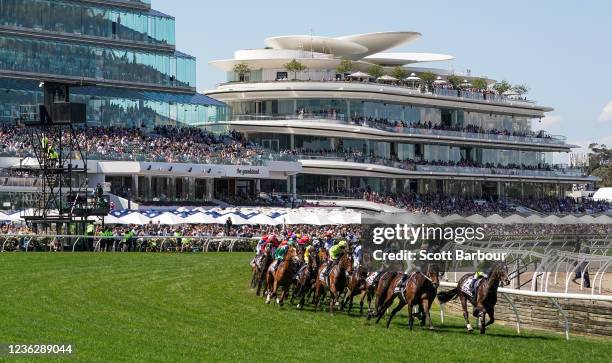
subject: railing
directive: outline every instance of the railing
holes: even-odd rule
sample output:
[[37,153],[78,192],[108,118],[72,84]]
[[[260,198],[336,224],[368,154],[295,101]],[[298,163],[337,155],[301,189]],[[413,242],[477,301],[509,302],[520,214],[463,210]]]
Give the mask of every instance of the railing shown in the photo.
[[[183,163],[204,164],[229,165],[253,165],[260,166],[270,161],[285,161],[294,162],[298,159],[291,155],[282,155],[275,153],[259,150],[260,154],[247,157],[232,157],[210,156],[201,158],[182,155],[176,155],[176,158],[168,159],[163,156],[131,151],[122,153],[116,152],[89,152],[87,156],[89,160],[108,161],[128,161],[151,162]],[[32,152],[18,152],[15,150],[5,150],[0,153],[0,157],[36,157]],[[73,161],[78,161],[80,157],[79,155],[72,155]],[[67,156],[69,152],[66,151],[61,154]]]
[[405,170],[423,172],[441,172],[454,173],[477,174],[511,175],[522,176],[565,177],[570,176],[581,177],[585,174],[579,169],[562,169],[544,170],[522,169],[511,169],[478,167],[447,166],[437,165],[419,165],[412,163],[379,158],[350,155],[352,154],[332,153],[319,154],[315,153],[302,153],[298,152],[297,157],[303,160],[331,160],[388,166]]
[[361,156],[357,156],[331,153],[325,153],[324,155],[314,154],[297,154],[298,159],[325,160],[329,160],[360,163],[365,164],[370,164],[381,165],[401,169],[415,171],[415,166],[414,164],[386,159],[377,158]]
[[[612,295],[601,295],[570,293],[558,293],[548,292],[530,291],[506,288],[498,288],[498,293],[502,298],[508,302],[514,314],[516,323],[517,334],[520,334],[521,323],[520,312],[514,301],[513,296],[518,296],[548,299],[553,306],[559,313],[559,315],[563,321],[564,331],[566,339],[569,340],[570,322],[566,313],[559,303],[559,300],[566,301],[574,300],[577,301],[587,301],[612,302]],[[441,281],[439,286],[447,288],[453,288],[457,287],[457,283],[447,282]],[[440,311],[442,323],[444,322],[445,304],[442,304]]]
[[533,136],[519,136],[491,133],[483,133],[459,131],[412,127],[393,126],[386,123],[371,121],[360,121],[348,120],[345,114],[337,114],[322,113],[318,114],[302,114],[280,115],[232,115],[232,121],[250,121],[254,120],[267,121],[300,120],[330,120],[340,124],[368,127],[390,132],[411,135],[459,137],[467,140],[472,139],[502,141],[543,144],[566,145],[566,138],[558,135],[548,135],[541,132],[537,133],[533,133]]
[[26,252],[38,251],[43,252],[55,251],[76,252],[79,244],[86,248],[89,241],[95,252],[125,252],[129,251],[142,252],[218,252],[225,251],[229,252],[248,251],[254,251],[254,237],[238,237],[232,236],[224,237],[202,236],[135,236],[127,241],[122,235],[112,236],[63,235],[33,234],[1,234],[0,239],[0,253],[18,250]]
[[416,170],[426,172],[447,172],[451,173],[462,172],[472,174],[487,174],[506,175],[529,176],[555,177],[572,176],[581,177],[585,175],[580,169],[566,169],[544,170],[520,169],[483,168],[475,167],[448,166],[428,165],[417,165]]
[[0,186],[9,187],[37,187],[40,180],[40,178],[34,177],[8,177],[0,176]]
[[464,90],[460,90],[438,87],[434,87],[432,91],[423,87],[414,87],[407,85],[372,82],[368,81],[338,80],[333,80],[282,80],[250,81],[235,81],[218,84],[218,86],[223,86],[237,84],[280,83],[334,83],[377,86],[378,87],[384,87],[400,89],[412,95],[440,96],[445,97],[466,99],[478,101],[485,103],[491,103],[517,105],[531,107],[537,107],[534,100],[520,99],[499,95],[488,92],[475,92]]

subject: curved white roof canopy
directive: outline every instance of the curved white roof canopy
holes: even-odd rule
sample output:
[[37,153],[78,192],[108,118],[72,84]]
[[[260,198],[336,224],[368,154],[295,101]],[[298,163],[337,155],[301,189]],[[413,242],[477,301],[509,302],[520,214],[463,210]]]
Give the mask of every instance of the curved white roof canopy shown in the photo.
[[392,32],[377,32],[346,36],[337,38],[346,41],[350,41],[361,45],[367,48],[367,52],[359,55],[363,57],[377,53],[406,44],[411,43],[417,40],[422,36],[421,33],[406,31],[394,31]]
[[368,48],[363,45],[348,40],[344,40],[336,38],[319,36],[299,35],[284,36],[274,37],[265,39],[266,46],[276,49],[297,50],[312,51],[320,53],[333,54],[337,56],[353,56],[363,54],[368,52]]
[[378,64],[382,66],[400,66],[408,64],[424,62],[446,61],[454,59],[454,57],[449,55],[429,53],[421,53],[399,52],[394,52],[392,53],[379,53],[368,56],[362,59],[365,61]]

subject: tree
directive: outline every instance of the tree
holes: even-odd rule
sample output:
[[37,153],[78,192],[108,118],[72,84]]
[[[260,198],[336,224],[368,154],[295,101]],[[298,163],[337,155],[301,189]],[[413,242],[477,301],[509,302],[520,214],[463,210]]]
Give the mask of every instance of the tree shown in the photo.
[[245,63],[237,63],[233,68],[233,72],[239,75],[239,81],[241,81],[241,82],[245,80],[245,75],[250,73],[251,71],[250,67]]
[[602,179],[601,181],[597,183],[597,187],[612,187],[612,149],[607,148],[605,144],[599,144],[593,143],[589,145],[589,164],[588,171],[590,175],[596,176]]
[[455,89],[461,88],[460,87],[461,85],[463,80],[461,77],[454,75],[449,75],[447,78],[448,83]]
[[529,88],[527,85],[523,84],[517,84],[512,87],[512,90],[518,94],[520,96],[521,96],[528,93],[529,92]]
[[401,66],[396,66],[398,67],[394,67],[391,73],[391,75],[399,80],[404,80],[408,75],[408,74],[405,68]]
[[472,80],[472,87],[478,90],[484,91],[485,90],[486,90],[488,86],[487,81],[483,78],[476,78]]
[[382,66],[378,65],[373,65],[369,67],[367,73],[374,78],[376,78],[380,77],[384,75],[384,71]]
[[422,73],[419,76],[424,84],[425,84],[431,88],[431,87],[436,79],[438,77],[432,72],[427,71]]
[[504,80],[500,81],[502,82],[498,82],[493,85],[493,89],[500,95],[504,94],[506,92],[512,88],[512,87],[508,81]]
[[351,72],[354,68],[354,66],[353,62],[347,59],[343,59],[340,63],[336,69],[336,72],[340,74],[343,74]]
[[297,73],[300,72],[304,71],[308,68],[305,65],[295,59],[292,59],[291,61],[285,64],[284,63],[284,67],[288,72],[292,72],[294,75],[294,79],[298,78],[297,77]]

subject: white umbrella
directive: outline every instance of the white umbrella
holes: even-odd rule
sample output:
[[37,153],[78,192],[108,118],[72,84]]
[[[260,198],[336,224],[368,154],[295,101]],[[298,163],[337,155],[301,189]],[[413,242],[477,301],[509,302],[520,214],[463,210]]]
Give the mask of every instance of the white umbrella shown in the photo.
[[527,219],[526,218],[516,214],[512,214],[512,215],[505,218],[505,222],[508,224],[519,224],[526,223]]
[[505,221],[503,217],[502,217],[498,214],[494,214],[487,217],[486,220],[487,223],[496,224],[503,224]]
[[109,214],[110,215],[105,216],[104,219],[104,223],[107,224],[122,224],[122,223],[119,218]]
[[278,221],[282,224],[293,225],[297,224],[301,224],[312,225],[313,220],[310,220],[299,212],[298,212],[293,211],[275,218]]
[[9,220],[5,218],[8,218],[8,215],[2,212],[0,212],[0,221],[7,221]]
[[416,82],[421,81],[421,78],[417,76],[416,75],[415,73],[411,73],[409,77],[405,78],[405,81],[409,81]]
[[463,87],[472,87],[472,84],[466,79],[464,79],[461,85]]
[[170,212],[165,212],[151,219],[151,222],[160,224],[165,225],[171,225],[184,224],[185,220],[179,216],[174,214]]
[[227,213],[229,214],[225,214],[221,215],[215,219],[216,223],[221,224],[225,224],[227,220],[228,216],[230,218],[233,225],[239,225],[250,224],[248,220],[239,215],[232,213]]
[[138,212],[133,212],[119,218],[120,223],[123,224],[146,225],[145,224],[149,223],[151,219],[143,215]]
[[447,83],[446,80],[442,79],[441,75],[440,77],[439,75],[433,83],[436,84],[445,84]]
[[330,222],[329,224],[361,224],[361,214],[350,211],[346,211],[333,211],[326,217]]
[[346,77],[353,78],[372,78],[372,76],[366,73],[359,71],[360,72],[356,72],[349,75]]
[[384,75],[382,76],[377,78],[377,80],[382,81],[398,81],[398,79],[394,77],[388,75]]
[[544,223],[557,224],[560,222],[560,218],[558,216],[554,215],[550,215],[542,219]]
[[594,223],[603,224],[612,224],[612,218],[611,218],[608,216],[604,215],[600,215],[600,216],[594,218],[593,221]]
[[272,218],[264,213],[261,213],[247,220],[252,224],[255,225],[277,225],[281,223],[281,222],[273,218]]
[[485,222],[485,217],[479,214],[475,214],[466,218],[466,221],[476,224],[481,224]]
[[216,223],[216,219],[211,215],[206,213],[200,212],[193,214],[185,218],[184,219],[184,223],[191,224],[211,224]]

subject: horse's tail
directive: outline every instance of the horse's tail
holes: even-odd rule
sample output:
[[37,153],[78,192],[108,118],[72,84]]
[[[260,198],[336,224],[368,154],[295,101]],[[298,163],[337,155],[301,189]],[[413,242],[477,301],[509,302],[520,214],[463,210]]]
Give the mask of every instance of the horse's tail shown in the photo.
[[459,290],[458,286],[448,291],[444,291],[437,293],[437,297],[440,303],[443,304],[448,302],[457,297]]

